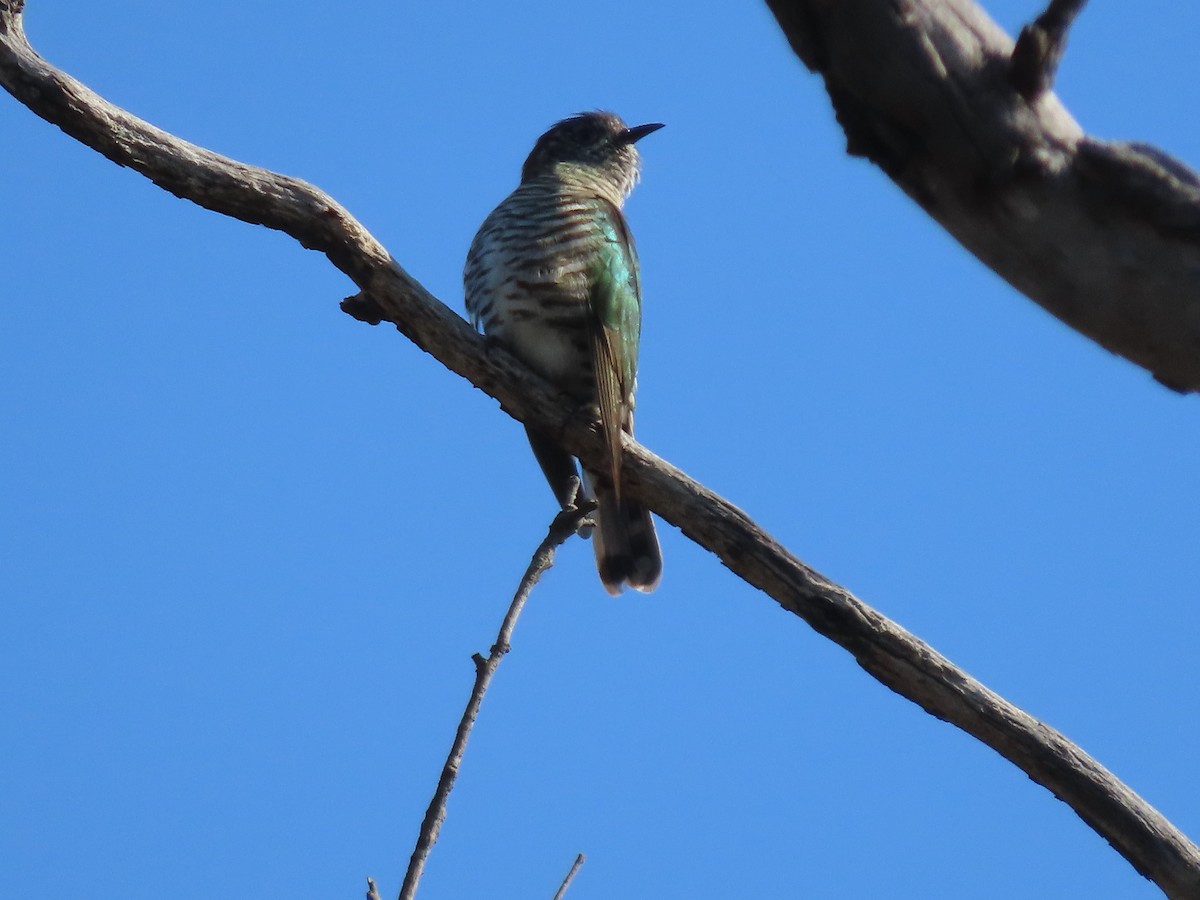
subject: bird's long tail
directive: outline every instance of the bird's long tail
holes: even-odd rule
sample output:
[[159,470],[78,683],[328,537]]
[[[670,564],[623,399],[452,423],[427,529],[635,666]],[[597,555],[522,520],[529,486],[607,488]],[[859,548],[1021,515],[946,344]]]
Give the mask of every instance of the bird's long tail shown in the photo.
[[[596,498],[595,527],[587,526],[580,529],[581,537],[591,537],[601,580],[608,593],[615,596],[627,585],[642,592],[650,592],[657,587],[662,575],[662,557],[654,526],[649,511],[635,503],[617,500],[610,479],[585,471],[583,479],[584,496]],[[571,498],[573,480],[578,476],[574,459],[551,440],[527,428],[527,433],[536,457],[560,504],[565,506]]]
[[650,512],[639,504],[623,499],[619,501],[611,487],[602,480],[585,473],[598,505],[595,530],[592,539],[600,579],[609,595],[618,595],[626,584],[640,592],[651,592],[658,586],[662,573],[662,556]]

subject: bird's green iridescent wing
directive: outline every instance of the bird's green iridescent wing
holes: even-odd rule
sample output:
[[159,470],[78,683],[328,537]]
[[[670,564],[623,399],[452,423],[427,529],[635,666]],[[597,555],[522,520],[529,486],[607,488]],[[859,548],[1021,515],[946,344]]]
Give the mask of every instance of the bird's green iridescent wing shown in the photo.
[[593,317],[593,326],[591,339],[593,364],[600,415],[610,454],[610,471],[615,492],[619,495],[620,485],[621,433],[627,422],[631,411],[629,402],[635,387],[641,323],[640,290],[636,249],[623,216],[617,207],[606,201],[599,201],[597,217],[602,237],[594,264],[589,271],[589,299]]

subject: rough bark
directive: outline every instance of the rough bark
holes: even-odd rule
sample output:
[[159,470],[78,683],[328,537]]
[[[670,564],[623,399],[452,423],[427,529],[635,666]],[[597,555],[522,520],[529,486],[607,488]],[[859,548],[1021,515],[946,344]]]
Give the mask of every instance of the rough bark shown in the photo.
[[[1048,87],[1066,26],[1083,3],[1051,3],[1013,66],[1014,42],[971,0],[766,0],[796,53],[809,68],[822,76],[852,154],[868,157],[967,249],[1017,289],[1071,327],[1152,373],[1161,383],[1181,392],[1200,391],[1200,177],[1178,161],[1148,145],[1102,141],[1086,135]],[[1041,57],[1042,72],[1030,65],[1027,53]]]
[[[632,441],[623,449],[628,492],[719,558],[732,571],[853,654],[861,666],[889,688],[981,740],[1062,799],[1142,873],[1173,897],[1200,897],[1200,850],[1165,818],[1074,744],[984,687],[924,643],[802,563],[736,507]],[[131,167],[172,193],[220,213],[285,232],[309,248],[319,250],[356,283],[361,292],[343,302],[344,310],[367,322],[388,321],[437,360],[495,398],[508,414],[558,438],[562,445],[594,468],[604,464],[605,446],[596,422],[586,420],[504,351],[483,341],[462,319],[422,288],[346,210],[314,186],[225,158],[174,137],[113,106],[36,55],[26,42],[21,23],[22,0],[0,0],[0,84],[32,111],[120,165]]]

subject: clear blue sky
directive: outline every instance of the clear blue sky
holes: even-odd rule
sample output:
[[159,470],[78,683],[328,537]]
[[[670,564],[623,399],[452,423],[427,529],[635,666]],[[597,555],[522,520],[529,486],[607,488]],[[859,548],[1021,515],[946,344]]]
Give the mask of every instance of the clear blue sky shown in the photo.
[[[278,2],[118,5],[30,0],[26,27],[37,49],[115,103],[206,147],[315,182],[338,198],[436,295],[461,310],[461,261],[483,215],[511,189],[533,139],[558,117],[596,106],[669,126],[644,142],[645,177],[627,209],[641,249],[645,306],[638,436],[650,447],[741,506],[800,556],[1098,758],[1194,838],[1200,835],[1199,398],[1180,398],[1055,321],[966,254],[867,162],[847,158],[820,81],[800,66],[762,4],[532,3],[472,5]],[[485,650],[554,505],[515,422],[388,327],[365,327],[337,309],[354,287],[322,258],[279,234],[223,218],[175,198],[80,146],[2,94],[0,379],[0,894],[83,898],[353,897],[370,874],[393,896],[471,681],[470,653]],[[881,687],[842,652],[664,525],[665,580],[656,595],[605,596],[582,541],[567,546],[535,594],[483,711],[421,896],[549,897],[579,850],[589,855],[570,898],[795,897],[1149,898],[1160,895],[1066,807],[993,752]],[[1194,3],[1091,4],[1074,29],[1058,90],[1085,128],[1101,136],[1151,141],[1200,166]],[[992,1],[987,7],[1013,33],[1041,4]]]

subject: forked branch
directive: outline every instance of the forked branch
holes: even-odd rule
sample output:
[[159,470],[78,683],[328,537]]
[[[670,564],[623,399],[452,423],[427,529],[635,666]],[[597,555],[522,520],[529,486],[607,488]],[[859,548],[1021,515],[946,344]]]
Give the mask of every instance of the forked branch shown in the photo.
[[1012,39],[972,0],[766,0],[802,62],[821,75],[852,154],[868,157],[969,251],[1025,295],[1083,335],[1151,372],[1161,383],[1181,392],[1200,392],[1200,292],[1195,275],[1200,268],[1200,176],[1165,152],[1143,144],[1107,141],[1087,135],[1049,88],[1070,24],[1084,0],[1052,0],[1015,49]]

